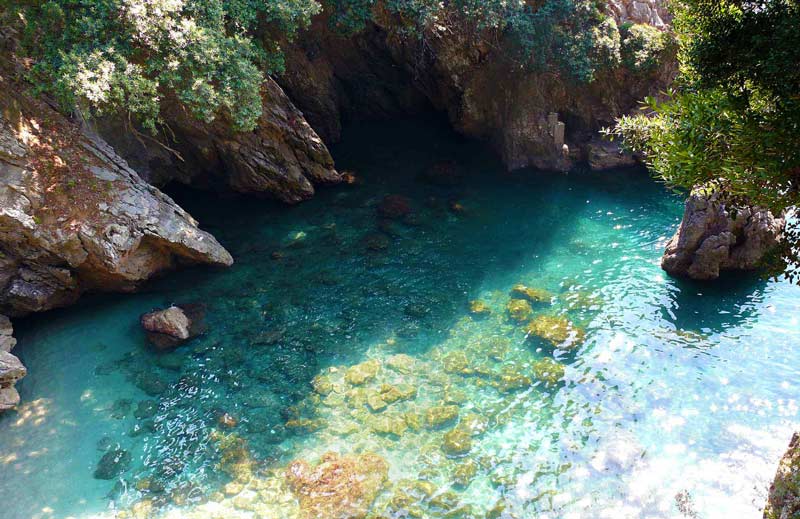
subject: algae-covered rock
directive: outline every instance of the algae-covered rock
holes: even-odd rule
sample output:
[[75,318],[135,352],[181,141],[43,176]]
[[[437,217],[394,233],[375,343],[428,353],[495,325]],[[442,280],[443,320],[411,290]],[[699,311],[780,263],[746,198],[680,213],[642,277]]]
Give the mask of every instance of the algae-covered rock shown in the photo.
[[379,434],[392,436],[398,438],[402,436],[409,428],[407,420],[405,416],[388,412],[376,416],[370,417],[367,422],[368,426],[375,432]]
[[380,369],[380,363],[377,359],[372,359],[353,366],[348,369],[345,375],[345,381],[352,385],[362,385],[369,381],[373,380],[377,375]]
[[304,434],[309,434],[319,430],[327,426],[327,422],[322,419],[318,419],[298,418],[289,420],[285,423],[286,428],[295,430],[297,432]]
[[481,316],[485,316],[491,314],[491,309],[484,301],[478,300],[474,300],[469,303],[469,310],[472,315]]
[[386,365],[391,369],[402,374],[410,374],[416,369],[417,361],[412,357],[405,354],[398,354],[390,356],[386,360]]
[[564,365],[549,357],[548,357],[534,363],[532,370],[536,379],[544,383],[545,386],[550,387],[557,385],[559,381],[563,379],[565,370]]
[[334,387],[333,383],[328,375],[316,375],[312,381],[312,386],[315,392],[323,396],[327,396],[333,391]]
[[532,302],[543,303],[547,303],[551,301],[553,294],[545,289],[530,287],[523,284],[517,284],[512,287],[511,296],[516,299],[524,299]]
[[518,322],[523,322],[530,319],[533,311],[529,301],[525,299],[513,299],[508,302],[506,309],[510,318],[511,319]]
[[458,485],[462,487],[468,486],[476,475],[478,470],[478,465],[473,459],[468,459],[458,465],[453,473],[454,482]]
[[465,353],[461,351],[453,351],[444,356],[441,361],[443,370],[447,373],[463,374],[467,374],[470,372],[468,359]]
[[506,337],[495,336],[488,339],[482,346],[488,357],[495,361],[501,361],[505,358],[509,351],[511,346],[511,341]]
[[459,408],[455,405],[438,405],[427,409],[425,416],[425,420],[428,427],[433,428],[439,428],[456,420],[459,413]]
[[513,366],[506,366],[499,375],[494,385],[500,391],[506,393],[520,390],[528,388],[532,384],[532,380],[526,375],[520,372]]
[[577,327],[566,318],[561,316],[541,315],[531,321],[527,326],[526,331],[529,337],[538,337],[549,342],[553,345],[563,349],[572,349],[581,345],[585,338],[585,332],[581,329]]
[[389,465],[382,457],[372,453],[341,455],[331,452],[325,454],[315,468],[304,460],[293,461],[287,468],[286,475],[290,488],[299,500],[302,518],[307,519],[361,519],[366,517],[372,504],[387,480]]
[[107,453],[102,456],[94,473],[94,479],[109,480],[118,476],[128,468],[132,459],[131,455],[128,451],[118,448],[106,452]]
[[387,403],[383,399],[380,393],[375,392],[371,393],[367,396],[366,403],[370,410],[374,412],[379,412],[387,408]]

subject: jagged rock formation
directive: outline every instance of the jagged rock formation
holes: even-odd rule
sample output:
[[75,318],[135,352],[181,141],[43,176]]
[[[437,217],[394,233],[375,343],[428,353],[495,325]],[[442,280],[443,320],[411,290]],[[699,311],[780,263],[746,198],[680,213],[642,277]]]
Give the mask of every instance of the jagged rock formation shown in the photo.
[[[635,73],[622,67],[602,71],[590,84],[578,84],[557,74],[528,72],[513,59],[507,43],[444,25],[435,25],[420,38],[407,35],[390,14],[379,15],[374,23],[356,37],[344,38],[333,33],[323,16],[297,42],[288,46],[286,73],[277,79],[319,133],[332,142],[339,137],[342,118],[382,118],[388,112],[405,113],[431,106],[447,114],[454,128],[461,133],[489,142],[510,169],[532,166],[550,169],[564,169],[579,160],[589,160],[597,144],[598,130],[613,123],[616,117],[635,110],[640,100],[648,95],[657,95],[673,78],[676,71],[674,60],[668,60],[649,73]],[[650,0],[646,2],[623,2],[609,5],[609,14],[621,20],[648,23],[664,28],[666,15],[661,0]],[[600,168],[619,165],[612,160],[618,156],[622,165],[632,163],[631,156],[606,153],[606,160],[592,162]]]
[[23,87],[6,79],[0,94],[0,268],[0,311],[13,317],[69,304],[85,291],[128,291],[155,274],[182,264],[230,265],[233,261],[229,253],[209,234],[199,229],[195,220],[168,197],[145,182],[102,139],[90,137],[46,104],[23,95]]
[[232,129],[229,121],[222,117],[209,124],[201,121],[179,108],[177,103],[167,103],[164,116],[171,131],[160,136],[159,140],[137,133],[135,129],[122,127],[119,120],[100,121],[98,130],[130,164],[138,172],[150,182],[159,185],[175,180],[198,187],[223,187],[236,192],[267,195],[288,203],[296,203],[314,196],[315,186],[338,183],[342,179],[334,167],[334,162],[326,146],[277,83],[268,78],[263,88],[263,113],[258,122],[258,126],[253,132],[237,132]]
[[174,348],[186,341],[201,334],[205,331],[205,307],[201,304],[189,304],[187,305],[174,305],[162,310],[156,310],[145,314],[140,317],[140,324],[147,333],[148,339],[158,350],[166,350]]
[[792,519],[800,516],[800,433],[794,433],[787,450],[780,462],[773,482],[769,490],[768,500],[763,513],[764,519]]
[[615,19],[618,24],[627,22],[647,24],[659,28],[665,28],[671,21],[671,16],[667,8],[667,3],[661,0],[608,0],[607,5],[609,11]]
[[27,374],[27,370],[22,364],[17,357],[10,353],[16,342],[13,336],[13,329],[10,321],[6,316],[0,315],[0,412],[15,408],[18,404],[20,400],[20,396],[14,386],[16,382]]
[[710,280],[718,278],[722,270],[752,270],[758,268],[765,255],[779,243],[785,224],[785,219],[773,216],[768,210],[757,207],[729,207],[720,198],[719,193],[699,188],[692,191],[686,202],[683,219],[678,230],[668,244],[661,263],[663,269],[673,275],[700,280]]

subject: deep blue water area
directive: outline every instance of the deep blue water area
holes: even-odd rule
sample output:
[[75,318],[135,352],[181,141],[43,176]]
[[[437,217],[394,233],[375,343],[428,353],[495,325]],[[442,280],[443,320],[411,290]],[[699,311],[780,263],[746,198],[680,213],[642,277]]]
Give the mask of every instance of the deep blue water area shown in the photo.
[[[332,151],[340,169],[354,172],[355,184],[320,190],[315,199],[291,208],[263,200],[173,188],[169,193],[227,247],[237,261],[231,269],[191,268],[156,279],[137,294],[89,296],[76,306],[17,321],[18,353],[30,372],[18,386],[24,403],[18,412],[0,416],[0,498],[2,519],[133,516],[138,517],[306,517],[283,480],[286,464],[299,458],[315,464],[325,452],[379,454],[389,465],[389,479],[370,508],[375,517],[551,518],[606,517],[759,517],[770,479],[799,417],[797,401],[800,365],[800,287],[739,274],[708,285],[669,279],[659,268],[661,252],[680,220],[682,201],[639,169],[559,173],[524,170],[510,173],[482,145],[457,137],[438,119],[363,124],[350,128]],[[208,332],[171,352],[161,354],[150,347],[139,325],[140,314],[175,303],[203,303]],[[457,419],[439,428],[425,421],[442,405],[457,409]],[[447,433],[476,423],[467,446],[453,451]],[[508,306],[524,299],[518,322]],[[531,289],[532,297],[512,291],[518,283]],[[408,493],[422,483],[434,493]]]

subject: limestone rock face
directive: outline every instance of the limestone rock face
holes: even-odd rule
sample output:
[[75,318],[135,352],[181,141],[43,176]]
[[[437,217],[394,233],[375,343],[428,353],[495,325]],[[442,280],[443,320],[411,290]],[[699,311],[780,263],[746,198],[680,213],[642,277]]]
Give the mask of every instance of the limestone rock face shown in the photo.
[[772,215],[768,210],[757,207],[727,207],[717,193],[709,193],[703,189],[695,189],[686,201],[683,219],[678,230],[668,244],[661,263],[663,269],[673,275],[687,277],[698,280],[712,280],[718,278],[722,270],[752,270],[757,268],[766,254],[780,242],[785,224],[785,219]]
[[773,482],[769,490],[768,501],[764,510],[764,519],[791,519],[800,516],[800,433],[794,433],[787,450],[780,462]]
[[388,463],[377,454],[367,453],[356,455],[340,455],[331,452],[324,455],[317,466],[313,467],[305,461],[300,460],[292,462],[288,467],[286,473],[290,487],[299,499],[302,517],[306,519],[360,519],[366,517],[371,504],[382,489],[388,477]]
[[103,141],[88,135],[45,103],[26,97],[21,86],[8,84],[0,93],[0,287],[0,310],[11,317],[71,304],[84,291],[129,291],[156,273],[184,264],[230,265],[233,261],[229,253],[209,234],[199,229],[196,221],[167,196],[145,182]]
[[178,107],[178,103],[167,103],[164,116],[172,132],[168,139],[162,135],[162,142],[137,138],[135,134],[120,127],[120,121],[101,121],[97,129],[131,165],[152,183],[162,184],[175,180],[198,187],[228,189],[236,192],[265,195],[289,203],[294,203],[313,197],[315,186],[340,183],[341,177],[334,167],[334,162],[325,144],[276,82],[268,78],[262,90],[263,113],[255,130],[247,132],[232,130],[230,121],[222,117],[209,124],[198,120]]
[[671,16],[667,8],[667,2],[660,0],[607,0],[608,8],[618,25],[625,22],[628,22],[651,25],[658,28],[665,28],[671,21]]
[[27,370],[15,355],[9,353],[17,341],[12,337],[13,330],[10,321],[7,317],[0,315],[0,412],[15,408],[19,404],[20,398],[18,393],[14,386],[16,382],[27,374]]

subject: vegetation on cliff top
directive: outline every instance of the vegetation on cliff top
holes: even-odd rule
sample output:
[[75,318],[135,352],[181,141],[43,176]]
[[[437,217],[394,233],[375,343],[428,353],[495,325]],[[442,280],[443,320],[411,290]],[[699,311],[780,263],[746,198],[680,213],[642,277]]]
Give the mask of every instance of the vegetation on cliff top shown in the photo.
[[[800,33],[800,4],[795,0],[764,0],[753,2],[730,0],[685,0],[676,5],[675,27],[680,41],[681,78],[667,101],[648,100],[647,114],[621,118],[613,133],[622,137],[627,146],[644,153],[655,172],[670,185],[689,190],[694,186],[713,182],[734,201],[746,201],[767,207],[776,215],[800,205]],[[776,256],[776,272],[787,272],[790,277],[800,280],[798,249],[800,238],[796,230],[788,229],[789,238]]]
[[528,69],[557,72],[576,80],[590,82],[598,69],[631,62],[637,70],[646,70],[664,47],[653,43],[654,35],[637,26],[629,30],[632,40],[626,44],[613,20],[601,12],[605,3],[595,0],[546,0],[534,3],[499,0],[456,0],[446,3],[433,0],[327,0],[321,4],[314,0],[6,0],[12,8],[7,10],[23,25],[23,48],[31,60],[30,79],[40,93],[52,95],[66,111],[77,110],[86,116],[120,113],[152,130],[161,122],[164,100],[183,106],[200,120],[209,121],[223,114],[237,130],[252,130],[262,112],[260,88],[266,75],[280,73],[283,67],[281,43],[294,37],[299,30],[308,26],[312,17],[325,9],[334,28],[345,34],[357,33],[378,15],[389,15],[399,31],[410,37],[422,37],[438,27],[456,28],[479,37],[488,35],[509,43],[509,56]]

